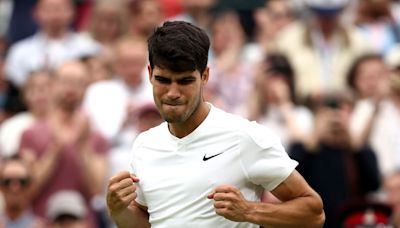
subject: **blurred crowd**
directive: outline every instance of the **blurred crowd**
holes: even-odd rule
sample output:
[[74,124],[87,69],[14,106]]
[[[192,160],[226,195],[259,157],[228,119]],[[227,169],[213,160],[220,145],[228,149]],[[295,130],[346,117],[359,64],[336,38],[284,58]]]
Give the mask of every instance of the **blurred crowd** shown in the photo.
[[[114,227],[107,214],[104,193],[108,178],[123,170],[130,170],[130,147],[137,134],[159,124],[163,121],[153,103],[152,92],[147,73],[147,38],[154,28],[167,20],[184,20],[204,28],[210,36],[211,46],[209,57],[210,77],[204,98],[215,106],[270,127],[278,134],[289,155],[299,162],[298,170],[323,199],[327,218],[325,227],[354,227],[361,225],[388,227],[400,227],[400,0],[253,0],[249,1],[197,0],[0,0],[0,188],[1,194],[0,227],[22,228],[31,227]],[[264,202],[278,202],[271,194],[265,192]]]

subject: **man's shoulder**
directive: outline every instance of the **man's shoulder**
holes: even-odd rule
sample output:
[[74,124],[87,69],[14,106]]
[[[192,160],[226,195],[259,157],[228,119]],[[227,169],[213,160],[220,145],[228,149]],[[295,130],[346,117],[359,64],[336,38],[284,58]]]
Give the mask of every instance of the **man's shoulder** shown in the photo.
[[255,121],[251,121],[243,117],[223,111],[219,109],[215,108],[214,114],[213,127],[220,129],[227,133],[233,133],[240,137],[242,141],[250,141],[264,147],[269,146],[278,140],[278,136],[268,127],[260,124]]
[[11,46],[10,51],[11,52],[15,53],[16,52],[21,52],[21,51],[25,52],[29,52],[32,48],[32,47],[36,47],[38,43],[38,34],[34,34],[17,42]]
[[155,144],[155,142],[159,143],[167,137],[169,135],[166,135],[168,127],[166,122],[164,122],[156,126],[138,134],[135,140],[135,144],[138,145],[149,143],[151,144]]

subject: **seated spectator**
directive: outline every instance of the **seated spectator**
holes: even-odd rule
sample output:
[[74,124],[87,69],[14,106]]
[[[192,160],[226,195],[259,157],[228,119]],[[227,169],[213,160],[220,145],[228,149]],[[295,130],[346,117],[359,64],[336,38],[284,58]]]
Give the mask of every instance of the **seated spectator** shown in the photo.
[[[45,217],[45,207],[50,196],[57,191],[69,189],[78,191],[84,196],[85,202],[89,205],[90,200],[104,189],[107,172],[107,165],[106,156],[108,149],[108,143],[101,135],[91,129],[90,122],[87,115],[80,108],[84,93],[89,80],[87,75],[88,71],[83,63],[74,61],[66,63],[56,70],[52,82],[52,91],[49,95],[51,98],[50,108],[46,118],[42,121],[38,122],[23,133],[21,141],[20,152],[25,155],[29,155],[33,158],[35,183],[33,187],[33,210],[41,217]],[[91,219],[91,224],[94,224],[94,214],[93,210],[89,210],[89,215]]]
[[19,147],[22,134],[25,130],[36,122],[44,119],[48,111],[49,101],[49,94],[51,89],[50,78],[50,73],[46,72],[34,72],[29,77],[23,89],[24,99],[29,111],[19,113],[5,121],[0,127],[0,154],[3,156],[10,156],[17,153]]
[[48,228],[87,228],[89,225],[87,221],[88,210],[86,207],[84,199],[80,193],[75,191],[66,190],[54,193],[49,199],[46,209],[46,217],[48,225]]
[[350,119],[351,109],[351,101],[344,92],[343,94],[325,96],[323,100],[319,103],[315,104],[315,126],[314,135],[308,143],[294,143],[289,151],[292,158],[299,162],[298,170],[312,187],[319,193],[324,203],[324,209],[326,217],[325,227],[340,227],[336,212],[344,203],[366,197],[368,193],[377,190],[380,185],[380,175],[376,157],[374,152],[367,146],[355,150],[352,146],[348,125]]
[[72,0],[39,0],[35,7],[35,16],[36,20],[39,25],[39,30],[36,34],[14,44],[11,48],[7,57],[5,69],[7,77],[14,85],[21,87],[24,85],[27,78],[31,72],[41,70],[53,70],[66,61],[79,58],[83,56],[92,55],[96,53],[100,50],[100,46],[95,42],[89,38],[70,31],[69,26],[72,21],[74,12]]
[[32,201],[30,193],[30,189],[34,180],[31,174],[32,172],[31,166],[19,156],[13,156],[3,160],[0,165],[0,189],[4,199],[4,213],[0,214],[0,227],[9,228],[42,228],[44,224],[41,220],[34,215],[31,209]]

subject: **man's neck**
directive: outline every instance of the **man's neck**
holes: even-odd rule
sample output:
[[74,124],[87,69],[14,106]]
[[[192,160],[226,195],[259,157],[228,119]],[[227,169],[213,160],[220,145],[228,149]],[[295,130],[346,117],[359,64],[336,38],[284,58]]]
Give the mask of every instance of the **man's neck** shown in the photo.
[[54,107],[52,113],[51,111],[53,117],[57,120],[61,122],[61,123],[68,124],[72,121],[74,116],[75,110],[66,110],[59,107]]
[[169,123],[168,125],[170,132],[174,135],[179,138],[183,138],[191,133],[205,120],[208,115],[211,108],[211,106],[203,101],[202,101],[198,108],[185,122],[181,123]]
[[52,40],[62,40],[65,36],[66,35],[68,30],[64,29],[56,29],[58,30],[52,29],[54,30],[46,29],[48,30],[43,30],[43,32],[47,39]]

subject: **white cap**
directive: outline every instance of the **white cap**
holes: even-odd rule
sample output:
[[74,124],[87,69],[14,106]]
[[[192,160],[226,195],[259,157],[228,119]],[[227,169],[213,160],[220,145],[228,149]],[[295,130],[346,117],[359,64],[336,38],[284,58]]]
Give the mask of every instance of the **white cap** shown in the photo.
[[305,4],[310,7],[321,9],[337,9],[345,7],[349,2],[349,0],[304,0]]
[[61,215],[69,215],[74,216],[77,218],[83,218],[87,215],[87,210],[84,199],[81,194],[75,191],[59,191],[52,195],[49,200],[47,204],[47,208],[46,215],[49,220],[53,221]]

